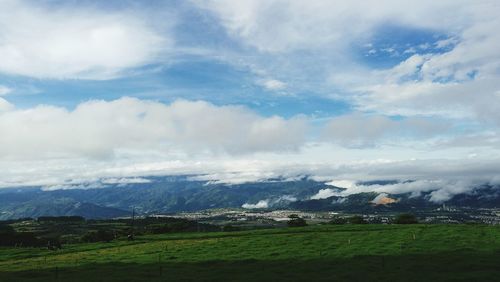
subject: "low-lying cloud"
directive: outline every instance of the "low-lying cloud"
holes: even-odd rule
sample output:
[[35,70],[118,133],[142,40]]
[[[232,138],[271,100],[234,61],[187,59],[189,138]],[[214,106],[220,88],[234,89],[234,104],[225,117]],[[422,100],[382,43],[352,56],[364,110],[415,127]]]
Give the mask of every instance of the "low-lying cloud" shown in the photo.
[[242,205],[242,208],[249,209],[264,209],[269,207],[269,201],[267,200],[261,200],[256,203],[257,204],[252,204],[246,203]]
[[325,189],[321,189],[314,195],[310,197],[310,199],[314,200],[325,199],[334,196],[339,196],[342,194],[338,192],[338,191],[334,189],[327,188]]
[[[396,194],[411,193],[411,196],[419,196],[424,192],[429,192],[429,200],[433,202],[440,202],[448,200],[455,195],[470,192],[479,186],[485,184],[494,183],[497,181],[489,182],[484,182],[480,180],[475,180],[471,179],[467,180],[454,180],[450,179],[446,180],[442,179],[438,180],[423,180],[407,181],[403,181],[393,184],[376,184],[372,185],[360,184],[354,184],[347,187],[340,187],[347,189],[335,194],[336,195],[345,196],[365,192],[375,192],[380,193],[372,202],[376,204],[384,204],[395,201],[395,199],[388,199],[388,194]],[[323,194],[328,195],[333,195],[333,189],[324,189]]]
[[289,195],[284,195],[277,198],[261,200],[254,204],[248,203],[243,204],[241,208],[250,209],[264,209],[268,208],[285,203],[289,203],[294,202],[298,200],[295,196]]

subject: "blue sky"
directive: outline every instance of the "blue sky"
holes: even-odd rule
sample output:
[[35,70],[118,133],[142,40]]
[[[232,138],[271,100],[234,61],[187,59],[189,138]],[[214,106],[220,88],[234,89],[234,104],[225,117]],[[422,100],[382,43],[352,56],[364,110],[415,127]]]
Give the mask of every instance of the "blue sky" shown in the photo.
[[[49,185],[95,181],[108,177],[133,177],[155,174],[201,173],[222,181],[257,180],[284,174],[297,175],[306,174],[328,180],[362,181],[374,178],[413,179],[458,183],[464,172],[453,168],[437,176],[433,168],[451,162],[476,170],[499,159],[500,56],[496,48],[500,42],[497,32],[499,4],[494,1],[422,1],[418,3],[395,1],[280,1],[47,1],[7,0],[0,4],[0,168],[5,168],[0,186]],[[428,171],[416,173],[412,166],[425,160],[429,167]],[[496,181],[494,175],[486,172],[477,176],[482,181]],[[86,168],[83,176],[76,173],[81,166]],[[359,173],[359,165],[371,173]],[[31,167],[30,173],[20,168]]]
[[[172,54],[170,58],[132,67],[124,70],[128,73],[112,79],[80,79],[78,75],[62,79],[53,78],[43,79],[6,73],[0,77],[2,85],[12,89],[8,100],[20,108],[32,107],[41,104],[58,105],[72,109],[80,103],[93,99],[111,100],[126,96],[155,100],[168,103],[177,99],[204,100],[218,105],[231,104],[243,104],[265,115],[277,114],[289,117],[298,114],[333,116],[343,114],[351,110],[351,106],[343,100],[329,97],[332,91],[341,96],[343,91],[317,78],[328,64],[336,64],[337,57],[329,59],[328,51],[314,52],[310,50],[301,50],[295,54],[288,54],[276,61],[288,61],[290,56],[304,56],[290,60],[291,70],[275,74],[288,86],[276,91],[259,84],[258,80],[265,80],[252,70],[253,60],[272,71],[275,67],[272,62],[261,62],[269,58],[244,45],[236,38],[231,37],[213,14],[199,9],[196,5],[172,1],[149,3],[114,1],[103,3],[88,1],[68,3],[57,1],[47,1],[46,6],[30,2],[25,3],[48,9],[75,9],[81,6],[114,12],[131,8],[142,9],[147,13],[155,9],[164,9],[170,13],[174,13],[177,21],[172,31],[179,49],[179,54]],[[437,31],[401,26],[395,23],[377,26],[368,37],[352,42],[348,54],[355,63],[374,69],[385,69],[393,67],[415,54],[438,53],[448,51],[436,48],[432,45],[448,36]],[[318,60],[325,61],[325,66],[315,64]],[[311,68],[302,72],[302,67]],[[200,48],[204,50],[188,50]]]

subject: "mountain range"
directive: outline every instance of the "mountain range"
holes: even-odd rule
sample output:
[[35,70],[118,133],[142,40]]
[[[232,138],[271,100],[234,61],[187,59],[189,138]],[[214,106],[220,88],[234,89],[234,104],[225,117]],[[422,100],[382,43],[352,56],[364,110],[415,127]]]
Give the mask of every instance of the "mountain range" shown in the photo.
[[[324,182],[312,180],[306,177],[294,180],[272,179],[265,181],[229,185],[196,180],[189,176],[169,176],[165,177],[149,177],[140,183],[118,183],[102,185],[98,188],[50,189],[44,187],[0,188],[0,220],[30,217],[72,215],[83,216],[87,218],[112,218],[130,215],[133,208],[137,214],[165,214],[186,211],[195,211],[218,208],[277,209],[289,209],[311,211],[342,211],[346,212],[405,211],[416,209],[434,209],[444,204],[449,206],[479,208],[491,208],[500,207],[500,187],[488,185],[481,185],[467,193],[456,195],[442,203],[429,201],[429,192],[416,195],[409,193],[395,194],[368,192],[347,195],[344,188],[328,185]],[[335,195],[323,198],[315,197],[321,189],[330,189]]]

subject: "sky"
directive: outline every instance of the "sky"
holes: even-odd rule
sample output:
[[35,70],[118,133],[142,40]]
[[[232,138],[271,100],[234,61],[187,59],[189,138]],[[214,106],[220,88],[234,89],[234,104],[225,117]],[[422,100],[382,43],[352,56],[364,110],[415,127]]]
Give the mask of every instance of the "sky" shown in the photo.
[[493,0],[392,1],[260,0],[118,1],[0,0],[0,187],[20,187],[38,185],[49,187],[70,187],[117,179],[137,179],[151,175],[194,174],[208,181],[238,183],[276,177],[292,178],[306,175],[322,181],[337,181],[353,191],[372,189],[355,183],[374,179],[415,181],[379,188],[380,192],[403,191],[433,191],[436,201],[464,191],[480,183],[497,183],[500,164],[500,32],[500,2]]

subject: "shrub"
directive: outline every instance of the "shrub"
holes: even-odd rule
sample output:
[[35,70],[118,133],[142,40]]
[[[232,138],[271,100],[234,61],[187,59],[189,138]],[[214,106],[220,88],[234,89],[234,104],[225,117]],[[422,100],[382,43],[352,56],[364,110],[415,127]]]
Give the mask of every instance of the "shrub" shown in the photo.
[[348,221],[344,218],[338,217],[334,217],[329,223],[329,224],[333,224],[337,225],[346,224],[347,222]]
[[83,237],[82,235],[82,241],[85,242],[108,242],[112,241],[115,237],[113,232],[101,229],[100,230],[87,232]]
[[286,222],[289,227],[298,227],[307,226],[307,224],[305,220],[302,218],[299,217],[295,218],[290,218],[290,220]]
[[0,233],[0,246],[8,246],[31,247],[38,247],[46,245],[46,241],[40,239],[36,237],[34,233],[30,232],[17,232],[13,231],[15,232],[10,232]]
[[42,217],[38,217],[37,221],[40,222],[53,222],[68,223],[72,223],[85,222],[85,218],[80,216],[40,216]]
[[399,214],[394,221],[395,224],[414,224],[418,223],[418,222],[417,218],[414,215],[406,213],[404,214]]
[[351,224],[367,224],[367,221],[364,220],[363,217],[359,216],[354,216],[350,218],[349,217],[348,222]]
[[227,232],[240,231],[241,230],[240,227],[234,226],[228,224],[228,225],[223,226],[222,230],[223,232]]

